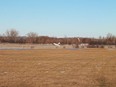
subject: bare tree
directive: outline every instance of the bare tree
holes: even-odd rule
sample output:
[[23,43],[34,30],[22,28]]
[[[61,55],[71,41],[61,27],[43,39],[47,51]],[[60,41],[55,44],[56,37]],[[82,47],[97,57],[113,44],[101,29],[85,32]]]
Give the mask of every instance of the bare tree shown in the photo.
[[108,33],[106,39],[107,44],[112,45],[116,44],[115,43],[115,39],[116,37],[110,33]]
[[14,44],[17,40],[17,36],[18,38],[19,32],[17,30],[13,29],[9,30],[7,30],[5,34],[6,38],[7,38],[8,42],[13,42]]
[[36,43],[37,41],[38,34],[34,32],[31,32],[27,34],[27,42],[30,43]]

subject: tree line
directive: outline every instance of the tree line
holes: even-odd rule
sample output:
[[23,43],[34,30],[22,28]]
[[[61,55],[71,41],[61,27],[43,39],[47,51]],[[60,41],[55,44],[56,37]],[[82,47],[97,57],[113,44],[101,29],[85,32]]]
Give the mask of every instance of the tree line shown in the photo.
[[59,43],[64,44],[70,44],[68,45],[72,44],[87,43],[91,45],[116,45],[116,36],[109,33],[104,37],[101,37],[101,36],[98,38],[84,38],[80,37],[80,42],[81,41],[80,43],[78,40],[79,37],[66,37],[60,38],[54,37],[44,36],[40,36],[36,33],[34,32],[30,32],[28,33],[24,36],[20,36],[18,31],[14,29],[10,29],[12,30],[7,30],[5,33],[1,34],[0,35],[0,43],[18,43],[22,44],[26,43],[37,44],[49,44],[61,42]]

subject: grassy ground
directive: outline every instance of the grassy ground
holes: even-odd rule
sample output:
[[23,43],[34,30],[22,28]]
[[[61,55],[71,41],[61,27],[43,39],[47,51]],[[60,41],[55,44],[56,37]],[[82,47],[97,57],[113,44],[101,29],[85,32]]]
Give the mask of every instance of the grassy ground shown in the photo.
[[0,50],[0,87],[116,87],[116,50],[98,49],[85,49],[75,50],[57,49],[53,49],[51,50]]

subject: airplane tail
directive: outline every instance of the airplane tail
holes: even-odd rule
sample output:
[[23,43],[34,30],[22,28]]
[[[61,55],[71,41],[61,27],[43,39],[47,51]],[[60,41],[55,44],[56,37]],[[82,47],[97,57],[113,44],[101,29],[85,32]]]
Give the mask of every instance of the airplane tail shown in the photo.
[[80,42],[80,38],[78,38],[79,43]]

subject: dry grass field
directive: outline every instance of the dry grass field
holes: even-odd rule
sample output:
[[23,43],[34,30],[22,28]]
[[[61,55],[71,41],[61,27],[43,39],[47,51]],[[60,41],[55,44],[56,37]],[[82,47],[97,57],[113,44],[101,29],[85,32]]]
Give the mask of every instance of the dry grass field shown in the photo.
[[42,49],[40,50],[0,50],[0,87],[116,87],[116,50],[100,49],[81,49],[77,50],[59,49]]

